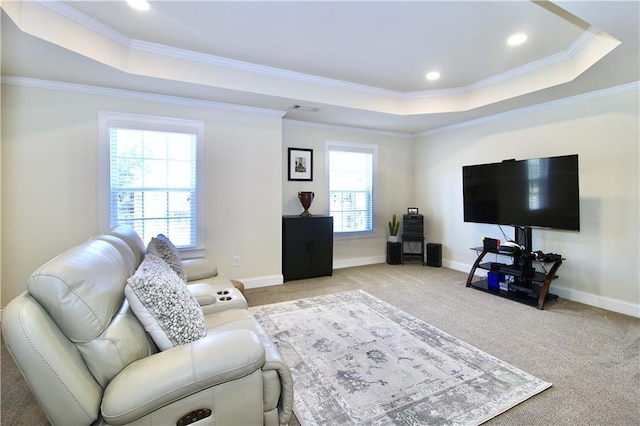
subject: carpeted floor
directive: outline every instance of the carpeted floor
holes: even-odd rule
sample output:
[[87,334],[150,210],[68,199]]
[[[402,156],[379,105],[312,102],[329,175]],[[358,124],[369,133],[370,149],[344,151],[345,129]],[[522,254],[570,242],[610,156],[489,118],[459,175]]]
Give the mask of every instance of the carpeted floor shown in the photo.
[[[438,328],[488,353],[533,375],[553,383],[553,387],[489,421],[486,425],[637,425],[640,414],[640,319],[614,313],[561,299],[548,304],[543,311],[465,287],[466,274],[444,268],[423,267],[416,263],[403,265],[381,264],[335,270],[333,276],[289,282],[280,286],[245,290],[248,302],[253,306],[345,291],[361,289]],[[1,385],[2,399],[1,423],[9,425],[46,425],[47,421],[26,387],[3,344]],[[293,418],[292,426],[300,424]]]
[[443,268],[424,267],[414,263],[402,265],[381,264],[335,270],[333,276],[290,282],[282,286],[247,290],[249,305],[272,303],[350,290],[361,289],[450,334],[537,377],[553,383],[553,387],[489,421],[486,425],[637,425],[640,413],[640,319],[561,299],[546,305],[543,311],[465,287],[467,274]]
[[306,425],[467,425],[479,425],[548,388],[550,384],[496,358],[452,336],[361,290],[357,290],[252,307],[251,310],[274,341],[291,370],[294,381],[294,412],[299,421]]

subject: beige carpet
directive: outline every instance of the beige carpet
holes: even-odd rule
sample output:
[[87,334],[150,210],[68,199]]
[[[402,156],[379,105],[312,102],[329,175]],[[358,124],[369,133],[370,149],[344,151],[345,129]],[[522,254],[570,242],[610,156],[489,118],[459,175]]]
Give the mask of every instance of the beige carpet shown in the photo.
[[397,425],[402,424],[440,426],[456,425],[465,426],[479,425],[548,388],[550,384],[496,358],[452,336],[361,290],[357,290],[252,307],[250,309],[271,337],[290,367],[294,382],[294,413],[302,425]]
[[[361,289],[442,330],[533,375],[553,383],[553,387],[489,421],[487,425],[636,425],[640,416],[640,319],[614,313],[561,299],[548,304],[543,311],[465,287],[466,274],[442,268],[424,267],[416,263],[403,265],[382,264],[336,270],[333,276],[292,282],[279,286],[245,290],[250,305],[261,305],[331,293]],[[1,423],[9,425],[47,425],[46,419],[26,388],[3,344],[1,385],[2,399]],[[299,424],[293,419],[291,426]]]
[[424,267],[414,263],[402,265],[382,264],[336,270],[333,276],[286,283],[282,286],[246,290],[250,305],[273,303],[344,291],[361,289],[444,331],[533,375],[553,383],[553,387],[489,421],[485,425],[636,425],[640,416],[640,319],[561,299],[546,305],[543,311],[465,287],[467,274],[443,268]]

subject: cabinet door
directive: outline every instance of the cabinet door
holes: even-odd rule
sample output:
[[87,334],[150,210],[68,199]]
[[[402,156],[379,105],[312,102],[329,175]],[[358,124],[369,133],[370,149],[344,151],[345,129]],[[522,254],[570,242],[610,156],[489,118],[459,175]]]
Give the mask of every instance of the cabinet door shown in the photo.
[[306,221],[296,218],[289,219],[286,217],[283,221],[283,257],[282,257],[284,281],[294,280],[307,277],[309,268],[309,263],[307,229]]
[[333,217],[323,217],[308,221],[308,225],[307,232],[309,244],[309,277],[325,276],[332,275],[333,241]]

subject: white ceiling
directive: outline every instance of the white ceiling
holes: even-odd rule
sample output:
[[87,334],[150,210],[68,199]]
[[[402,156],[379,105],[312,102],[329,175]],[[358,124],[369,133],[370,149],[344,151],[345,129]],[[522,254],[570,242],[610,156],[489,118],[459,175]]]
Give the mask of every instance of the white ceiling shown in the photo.
[[[2,2],[2,75],[75,83],[285,111],[288,119],[410,133],[417,133],[529,106],[634,82],[639,80],[639,1],[559,2],[415,1],[409,2],[351,1],[253,1],[152,1],[149,12],[138,12],[128,7],[124,1],[52,2]],[[528,33],[529,41],[518,47],[506,46],[506,38],[519,30]],[[429,83],[424,76],[430,70],[438,70],[443,78]],[[290,109],[294,105],[313,108],[314,112]]]

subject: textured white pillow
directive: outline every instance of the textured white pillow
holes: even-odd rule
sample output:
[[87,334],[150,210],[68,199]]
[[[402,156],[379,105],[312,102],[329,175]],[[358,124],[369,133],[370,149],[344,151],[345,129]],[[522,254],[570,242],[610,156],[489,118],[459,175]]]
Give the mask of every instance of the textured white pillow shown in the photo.
[[147,248],[147,252],[158,256],[167,263],[184,282],[187,282],[187,276],[178,251],[174,244],[171,242],[169,238],[162,234],[158,234],[157,237],[152,238]]
[[203,313],[196,299],[189,291],[186,285],[162,259],[153,254],[147,254],[135,274],[126,281],[125,294],[133,311],[160,350],[165,350],[175,346],[198,340],[206,335],[204,317]]

